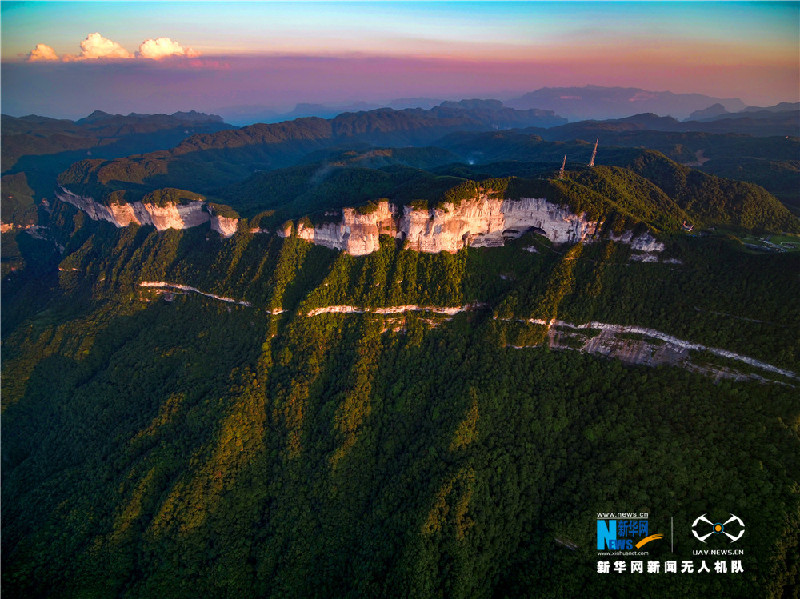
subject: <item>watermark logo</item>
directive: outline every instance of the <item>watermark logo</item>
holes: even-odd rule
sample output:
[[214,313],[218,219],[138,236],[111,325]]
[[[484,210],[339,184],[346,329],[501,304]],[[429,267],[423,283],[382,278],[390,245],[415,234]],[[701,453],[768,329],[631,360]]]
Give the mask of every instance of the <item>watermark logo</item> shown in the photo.
[[[743,535],[745,531],[745,525],[741,518],[731,513],[730,518],[723,522],[713,522],[707,518],[705,512],[693,522],[691,529],[694,536],[700,542],[706,543],[707,539],[713,535],[724,535],[729,538],[729,542],[733,543],[739,540]],[[730,531],[734,531],[733,535]]]
[[648,514],[598,514],[597,525],[597,551],[629,551],[641,549],[644,545],[664,537],[661,533],[651,534],[649,528]]

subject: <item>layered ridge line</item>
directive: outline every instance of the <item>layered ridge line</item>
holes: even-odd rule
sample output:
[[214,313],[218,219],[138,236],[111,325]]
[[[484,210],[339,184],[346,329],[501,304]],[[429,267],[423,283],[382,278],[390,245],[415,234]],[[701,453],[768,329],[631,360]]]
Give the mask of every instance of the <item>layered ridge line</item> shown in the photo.
[[[311,243],[357,256],[367,255],[380,249],[380,236],[387,235],[396,239],[407,249],[427,253],[456,252],[465,247],[498,247],[529,232],[545,235],[553,244],[591,242],[598,237],[602,222],[587,219],[585,213],[577,214],[544,198],[499,199],[483,193],[457,204],[447,203],[435,208],[416,208],[410,205],[398,206],[387,201],[380,201],[366,209],[344,208],[333,213],[335,220],[313,224],[307,219],[288,223],[276,233],[282,237],[289,237],[295,230],[298,237]],[[88,197],[81,196],[61,187],[56,193],[57,198],[82,210],[94,220],[105,220],[120,228],[132,224],[153,225],[158,230],[185,229],[207,223],[223,237],[231,237],[238,228],[238,219],[219,216],[209,204],[199,199],[185,203],[168,203],[162,206],[144,202],[102,204]],[[660,252],[666,247],[647,231],[635,237],[630,230],[612,239],[631,245],[634,250],[644,252]],[[256,228],[250,232],[259,235],[267,231]]]
[[167,203],[163,205],[140,201],[103,204],[90,197],[78,195],[61,186],[55,192],[56,197],[63,202],[68,203],[85,212],[90,218],[109,222],[118,227],[125,227],[132,224],[141,225],[152,225],[159,231],[170,229],[181,230],[209,223],[210,228],[224,237],[231,237],[238,228],[238,218],[225,217],[215,213],[211,205],[199,198],[185,203]]
[[437,208],[419,209],[408,205],[399,207],[387,201],[379,201],[374,209],[366,214],[352,208],[343,208],[340,220],[318,224],[299,222],[297,226],[297,236],[310,242],[358,256],[372,253],[378,249],[380,235],[388,235],[401,241],[406,248],[426,253],[455,252],[465,247],[494,247],[504,245],[506,239],[517,238],[530,231],[542,234],[555,243],[572,243],[591,240],[598,232],[599,222],[587,220],[584,214],[578,215],[543,198],[500,199],[481,194],[475,198],[461,201],[458,205],[448,202]]
[[[598,237],[602,222],[587,219],[585,213],[575,214],[566,207],[555,204],[544,198],[499,199],[485,193],[475,198],[462,201],[458,204],[446,203],[437,208],[417,209],[408,205],[399,207],[387,201],[379,201],[368,213],[352,208],[342,208],[340,220],[317,224],[301,221],[297,223],[297,236],[312,243],[345,252],[355,256],[370,254],[378,249],[381,235],[388,235],[401,241],[405,248],[427,253],[456,252],[465,247],[502,247],[506,240],[518,238],[530,231],[546,236],[553,244],[591,242]],[[633,250],[645,252],[660,252],[666,247],[648,232],[636,236],[629,230],[613,239],[631,245]],[[285,237],[291,235],[291,229],[287,226],[278,234]]]

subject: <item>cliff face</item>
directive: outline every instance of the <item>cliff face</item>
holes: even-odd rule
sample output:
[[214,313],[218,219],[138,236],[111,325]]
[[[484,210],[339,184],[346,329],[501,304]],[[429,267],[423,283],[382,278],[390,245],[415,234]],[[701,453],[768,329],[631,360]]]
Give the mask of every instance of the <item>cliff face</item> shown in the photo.
[[142,205],[143,209],[149,216],[153,225],[159,230],[165,230],[170,228],[177,229],[183,229],[199,225],[210,221],[210,215],[202,202],[193,202],[184,205],[168,204],[164,207],[145,204]]
[[397,225],[395,206],[386,202],[380,202],[377,209],[368,214],[362,214],[351,208],[342,209],[342,218],[340,222],[331,222],[313,226],[306,226],[302,222],[298,224],[298,236],[312,243],[335,249],[342,250],[357,256],[371,253],[379,249],[379,235],[386,234],[398,238],[400,230]]
[[239,219],[235,218],[224,217],[217,215],[210,215],[210,225],[211,229],[217,232],[224,237],[230,237],[237,231]]
[[236,231],[239,219],[222,217],[211,213],[211,210],[205,202],[195,201],[184,204],[171,203],[161,206],[149,203],[136,202],[119,204],[103,205],[88,197],[80,196],[62,187],[55,192],[58,199],[71,204],[87,213],[93,220],[105,220],[121,228],[130,224],[153,225],[159,232],[168,229],[185,229],[209,222],[212,229],[226,237],[232,236]]
[[[449,203],[438,209],[416,209],[410,206],[398,207],[386,201],[379,202],[371,212],[364,214],[353,208],[343,208],[340,220],[313,225],[299,221],[296,235],[312,243],[343,251],[355,256],[366,255],[378,250],[380,235],[388,235],[403,242],[405,248],[428,253],[455,252],[465,247],[495,247],[504,245],[506,239],[517,238],[532,230],[546,236],[554,243],[590,242],[594,239],[601,223],[587,220],[584,214],[576,215],[567,208],[552,203],[543,198],[499,199],[482,194],[475,198],[463,201],[458,205]],[[56,193],[58,198],[79,208],[96,220],[105,220],[121,227],[132,223],[152,225],[159,230],[188,228],[209,222],[211,229],[226,237],[232,236],[237,230],[239,219],[216,215],[208,204],[201,201],[161,206],[138,202],[107,206],[61,188]],[[663,251],[664,245],[647,232],[635,238],[630,231],[611,239],[631,245],[634,250],[649,253]],[[285,237],[292,233],[289,225],[277,231],[278,236]]]
[[610,237],[612,240],[630,245],[632,250],[640,252],[645,252],[649,253],[656,252],[662,252],[665,248],[665,244],[656,240],[649,232],[645,232],[634,239],[631,231],[626,231],[618,237],[612,233]]
[[441,209],[415,209],[410,206],[404,206],[401,213],[395,206],[387,202],[380,202],[376,210],[368,214],[360,214],[352,209],[343,209],[341,221],[312,226],[298,225],[298,235],[308,241],[355,255],[365,255],[378,249],[380,234],[386,234],[402,240],[409,249],[432,253],[443,251],[454,252],[466,246],[480,247],[503,246],[505,238],[515,238],[532,229],[538,230],[555,243],[587,241],[597,233],[598,223],[586,220],[584,215],[575,215],[566,208],[558,206],[540,198],[524,198],[520,200],[502,200],[482,195],[474,199],[462,201],[459,205],[447,204]]

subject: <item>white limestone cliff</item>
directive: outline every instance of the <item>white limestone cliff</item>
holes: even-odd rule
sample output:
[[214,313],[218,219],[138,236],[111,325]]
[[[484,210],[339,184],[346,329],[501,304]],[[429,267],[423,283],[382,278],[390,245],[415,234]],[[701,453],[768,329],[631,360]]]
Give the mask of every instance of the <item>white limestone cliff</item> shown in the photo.
[[646,231],[638,236],[634,238],[632,231],[626,231],[618,236],[612,233],[610,236],[611,240],[631,245],[631,250],[642,252],[662,252],[665,248],[665,244],[656,240],[650,233]]
[[163,206],[150,203],[135,202],[104,205],[89,197],[81,196],[70,191],[61,186],[55,193],[58,199],[74,206],[87,213],[89,217],[95,220],[104,220],[118,227],[124,227],[131,224],[152,225],[160,232],[171,228],[180,230],[200,225],[209,222],[211,229],[225,237],[230,237],[235,233],[238,225],[238,219],[223,217],[212,213],[212,209],[205,202],[198,200],[183,204],[169,203]]
[[162,231],[170,228],[175,229],[184,229],[202,224],[210,221],[211,216],[207,210],[204,203],[200,201],[194,201],[187,204],[179,205],[171,203],[162,206],[158,206],[151,204],[143,204],[143,208],[149,216],[152,223],[158,231]]
[[[567,207],[554,204],[543,198],[501,199],[482,193],[472,199],[464,200],[457,205],[449,203],[435,209],[423,209],[406,206],[400,208],[386,201],[378,202],[367,214],[351,207],[342,209],[339,219],[314,225],[304,219],[297,223],[297,236],[312,243],[358,256],[369,254],[379,249],[381,235],[388,235],[401,241],[406,248],[426,253],[455,252],[465,247],[494,247],[504,245],[506,239],[518,238],[530,230],[544,235],[554,243],[590,242],[595,238],[602,223],[587,219],[585,214],[574,214]],[[209,222],[210,228],[226,238],[232,236],[237,230],[239,219],[217,215],[207,203],[200,201],[162,206],[138,202],[104,205],[90,198],[78,195],[62,187],[55,193],[58,198],[84,211],[94,220],[105,220],[119,227],[135,224],[153,225],[159,230],[188,228]],[[637,252],[661,252],[665,245],[646,232],[634,238],[630,230],[618,236],[610,236],[613,240],[628,244]],[[293,224],[289,221],[277,229],[276,234],[282,238],[292,235]]]
[[372,253],[379,248],[379,235],[386,234],[397,238],[398,232],[395,218],[396,208],[387,202],[379,202],[376,210],[364,215],[352,208],[343,208],[341,221],[309,226],[302,222],[298,223],[297,233],[299,237],[313,243],[334,249],[339,249],[356,256]]
[[518,200],[496,199],[483,194],[474,199],[462,201],[459,205],[449,203],[438,209],[416,209],[410,206],[403,206],[401,215],[396,206],[387,202],[379,202],[376,209],[366,215],[345,207],[340,221],[310,226],[298,223],[298,236],[313,243],[345,251],[353,255],[363,255],[378,250],[379,236],[385,234],[404,241],[405,247],[422,252],[435,253],[442,251],[455,252],[468,245],[474,247],[502,246],[505,239],[519,237],[529,230],[538,230],[555,243],[586,241],[595,236],[599,223],[587,220],[583,214],[575,215],[566,208],[553,204],[542,198],[525,198]]
[[230,237],[237,232],[239,219],[235,218],[219,216],[215,214],[210,217],[210,228],[224,237]]

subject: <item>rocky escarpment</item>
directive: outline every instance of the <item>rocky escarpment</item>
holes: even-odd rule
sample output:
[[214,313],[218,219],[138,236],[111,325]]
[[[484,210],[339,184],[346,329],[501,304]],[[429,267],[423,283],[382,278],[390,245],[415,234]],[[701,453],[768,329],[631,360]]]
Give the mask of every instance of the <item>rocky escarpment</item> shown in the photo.
[[573,213],[568,208],[556,205],[542,198],[498,199],[482,194],[475,198],[457,204],[447,203],[440,208],[420,209],[409,206],[398,207],[388,202],[379,202],[371,212],[365,214],[351,208],[342,209],[341,220],[314,225],[299,222],[297,229],[298,236],[313,243],[359,255],[367,254],[379,249],[379,235],[386,234],[403,241],[407,248],[423,252],[435,253],[442,251],[454,252],[466,246],[479,247],[502,246],[507,238],[516,238],[531,230],[541,233],[556,243],[587,241],[592,239],[598,231],[599,223]]
[[[297,225],[297,236],[312,243],[358,256],[369,254],[379,249],[381,235],[388,235],[402,242],[405,248],[427,253],[455,252],[465,247],[495,247],[504,245],[507,239],[517,238],[530,231],[542,234],[555,243],[589,242],[596,238],[602,222],[587,219],[585,214],[575,214],[567,207],[557,205],[543,198],[502,199],[481,193],[476,197],[430,209],[406,205],[399,207],[387,201],[381,201],[365,210],[343,208],[337,220],[315,224],[303,218]],[[159,230],[188,228],[209,222],[211,229],[229,238],[237,231],[239,219],[216,214],[212,206],[199,198],[185,203],[170,202],[163,204],[140,202],[102,204],[89,197],[81,196],[62,187],[55,193],[58,198],[86,212],[94,220],[105,220],[121,227],[131,224],[153,225]],[[647,232],[635,237],[629,230],[613,240],[631,245],[635,251],[644,252],[649,256],[664,249],[664,245]],[[288,225],[277,233],[284,237],[291,234],[293,228]],[[266,233],[265,229],[254,229],[252,233]]]
[[210,227],[224,237],[230,237],[237,231],[238,218],[224,217],[214,213],[213,208],[201,199],[182,203],[167,203],[163,205],[146,202],[130,202],[102,204],[89,197],[78,195],[61,186],[55,193],[58,199],[74,206],[87,213],[89,217],[95,220],[104,220],[118,227],[124,227],[131,224],[152,225],[159,231],[170,229],[184,229],[210,222]]
[[[475,198],[463,201],[458,204],[446,203],[441,208],[420,209],[409,206],[398,207],[386,201],[380,202],[368,214],[349,208],[342,209],[340,220],[318,224],[299,221],[296,234],[309,242],[344,251],[356,256],[368,254],[379,249],[379,235],[389,235],[404,242],[406,248],[428,253],[455,252],[464,247],[492,247],[504,245],[506,239],[518,238],[528,231],[540,233],[555,243],[591,242],[597,236],[601,222],[588,220],[584,214],[574,214],[566,207],[552,203],[543,198],[499,199],[482,194]],[[647,232],[635,237],[631,231],[613,239],[632,246],[633,250],[645,252],[660,252],[666,247]],[[291,231],[287,228],[278,233],[287,236]]]
[[665,248],[665,244],[656,240],[649,232],[645,232],[635,237],[632,231],[626,231],[619,235],[610,234],[610,239],[614,241],[630,245],[632,250],[636,252],[652,253],[662,252]]

